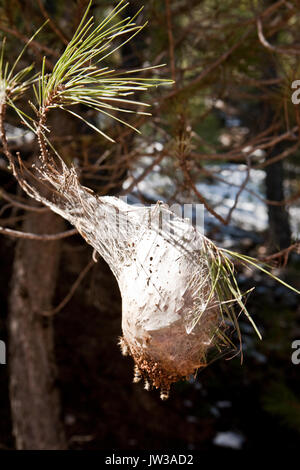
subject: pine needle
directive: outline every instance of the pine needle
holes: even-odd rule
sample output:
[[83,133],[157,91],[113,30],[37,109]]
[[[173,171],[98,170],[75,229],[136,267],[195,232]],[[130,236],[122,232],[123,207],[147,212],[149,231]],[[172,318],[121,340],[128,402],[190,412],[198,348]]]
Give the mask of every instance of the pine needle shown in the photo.
[[[157,67],[147,67],[124,73],[125,76],[119,76],[115,70],[111,70],[106,66],[99,66],[106,58],[114,53],[134,37],[145,27],[146,23],[140,26],[136,25],[134,21],[141,9],[132,18],[128,17],[119,21],[116,19],[128,4],[122,0],[100,24],[95,26],[92,16],[87,20],[91,4],[90,2],[73,37],[56,63],[51,74],[45,74],[45,59],[44,59],[38,87],[34,92],[41,110],[57,107],[64,109],[85,122],[109,141],[114,142],[108,135],[68,108],[71,106],[81,104],[89,107],[139,132],[127,122],[112,114],[107,110],[114,111],[141,114],[149,114],[139,110],[132,110],[129,106],[141,107],[147,104],[135,100],[127,99],[126,96],[163,84],[171,84],[171,80],[149,78],[142,78],[133,74]],[[125,35],[129,37],[123,39],[120,44],[111,48],[112,42]],[[119,101],[122,107],[108,105],[108,100],[117,102]]]

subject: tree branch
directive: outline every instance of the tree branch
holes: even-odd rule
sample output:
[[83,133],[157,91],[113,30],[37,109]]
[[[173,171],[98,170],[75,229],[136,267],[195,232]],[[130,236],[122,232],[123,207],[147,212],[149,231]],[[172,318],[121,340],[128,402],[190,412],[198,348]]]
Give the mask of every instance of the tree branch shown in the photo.
[[[170,0],[165,0],[166,9],[167,23],[168,36],[169,44],[169,53],[171,65],[171,72],[172,78],[175,82],[176,78],[175,58],[174,53],[174,41],[172,27],[172,20],[171,15]],[[175,83],[174,84],[175,87]]]
[[71,299],[81,282],[89,271],[95,264],[96,260],[95,262],[94,256],[92,259],[85,267],[80,273],[75,281],[71,287],[71,288],[68,293],[62,301],[54,308],[48,311],[41,312],[43,316],[51,316],[56,314],[60,312]]
[[264,47],[273,52],[277,53],[293,55],[300,55],[300,48],[298,48],[292,47],[287,49],[281,47],[277,47],[269,43],[264,35],[263,31],[262,22],[260,18],[258,18],[257,21],[257,31],[259,40]]
[[73,229],[55,234],[37,234],[29,233],[18,231],[12,229],[1,227],[0,228],[0,234],[9,236],[15,238],[20,238],[32,240],[43,241],[52,241],[62,239],[74,235],[78,233],[77,229]]
[[59,53],[40,43],[34,40],[32,40],[18,31],[1,24],[0,29],[5,32],[11,34],[19,39],[30,47],[38,51],[39,52],[43,52],[47,53],[47,54],[55,57],[59,57]]
[[42,1],[40,0],[38,0],[39,7],[41,11],[45,18],[46,19],[49,21],[49,25],[57,36],[60,38],[63,43],[63,44],[67,45],[69,42],[67,38],[64,35],[59,27],[57,26],[49,15],[44,6]]
[[15,200],[14,198],[2,189],[0,189],[0,198],[2,198],[10,203],[10,206],[12,206],[28,211],[37,212],[41,212],[49,211],[49,208],[45,207],[37,207],[25,204]]

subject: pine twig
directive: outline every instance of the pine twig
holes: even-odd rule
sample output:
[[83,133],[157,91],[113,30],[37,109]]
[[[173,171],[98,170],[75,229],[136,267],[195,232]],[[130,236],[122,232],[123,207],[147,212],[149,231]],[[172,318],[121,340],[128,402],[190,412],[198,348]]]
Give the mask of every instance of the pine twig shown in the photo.
[[40,241],[53,241],[63,239],[76,234],[78,233],[77,229],[72,229],[64,232],[60,232],[55,234],[34,234],[29,232],[25,232],[17,231],[12,229],[1,227],[0,228],[0,234],[9,236],[15,238],[19,238]]
[[76,280],[73,284],[67,295],[65,297],[56,307],[48,311],[41,312],[43,316],[52,316],[60,312],[72,298],[78,287],[84,278],[90,270],[95,264],[96,260],[95,262],[94,256],[92,259],[79,274]]

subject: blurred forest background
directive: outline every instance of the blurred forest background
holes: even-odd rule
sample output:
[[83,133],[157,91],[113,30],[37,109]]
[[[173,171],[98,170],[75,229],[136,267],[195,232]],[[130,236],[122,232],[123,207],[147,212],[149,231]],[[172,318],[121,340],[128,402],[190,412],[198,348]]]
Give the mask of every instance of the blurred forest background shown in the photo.
[[[18,186],[4,156],[0,156],[0,226],[29,234],[67,234],[50,241],[0,235],[0,338],[9,345],[8,364],[0,366],[0,449],[170,449],[236,451],[243,449],[272,451],[275,447],[298,450],[300,427],[300,366],[292,363],[292,341],[300,338],[300,312],[298,295],[257,271],[237,266],[239,283],[243,290],[256,286],[246,305],[263,335],[261,342],[247,322],[241,317],[244,363],[238,356],[229,361],[221,358],[199,373],[194,381],[174,385],[169,401],[161,402],[156,391],[147,392],[139,385],[132,384],[133,364],[132,359],[122,357],[117,343],[121,330],[121,299],[115,279],[104,261],[92,262],[92,248],[57,215],[29,200]],[[63,112],[51,114],[53,141],[66,162],[77,165],[82,183],[101,195],[126,195],[131,203],[151,204],[161,200],[169,203],[200,203],[205,205],[205,233],[219,245],[268,261],[280,276],[299,289],[300,262],[297,243],[300,225],[300,121],[299,106],[292,103],[292,82],[300,78],[300,3],[296,0],[148,0],[144,2],[132,0],[123,15],[132,16],[145,4],[136,22],[149,21],[149,26],[107,59],[108,65],[121,71],[165,63],[165,67],[145,72],[140,75],[174,79],[175,83],[138,96],[140,100],[151,104],[152,117],[129,114],[126,121],[140,129],[141,134],[91,110],[79,110],[117,141],[114,145]],[[50,71],[75,30],[88,4],[86,0],[69,1],[45,0],[0,0],[0,35],[7,38],[7,58],[12,62],[35,31],[48,19],[48,24],[30,44],[21,61],[22,67],[35,61],[37,69],[46,55],[46,69]],[[9,112],[7,128],[11,149],[30,164],[38,153],[36,141],[14,112]],[[100,21],[117,2],[105,0],[94,0],[91,11]]]

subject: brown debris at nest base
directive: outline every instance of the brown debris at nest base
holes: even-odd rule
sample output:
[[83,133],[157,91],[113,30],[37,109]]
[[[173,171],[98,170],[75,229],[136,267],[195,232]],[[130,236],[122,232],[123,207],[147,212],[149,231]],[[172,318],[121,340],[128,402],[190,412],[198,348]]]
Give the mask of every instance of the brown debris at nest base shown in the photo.
[[122,355],[124,356],[128,356],[129,354],[129,349],[127,344],[123,337],[119,337],[118,345],[120,346]]
[[134,367],[134,374],[133,383],[138,383],[142,380],[142,376],[141,372],[136,364]]
[[[150,355],[140,348],[138,349],[128,345],[125,339],[121,336],[119,343],[122,353],[126,349],[126,355],[131,355],[135,363],[134,368],[134,374],[133,383],[139,383],[143,378],[144,384],[144,389],[148,391],[152,388],[160,389],[160,398],[164,400],[168,399],[171,384],[186,378],[190,374],[181,375],[173,371],[170,371],[167,366],[158,361],[153,360]],[[196,367],[191,373],[195,373],[197,369]]]

